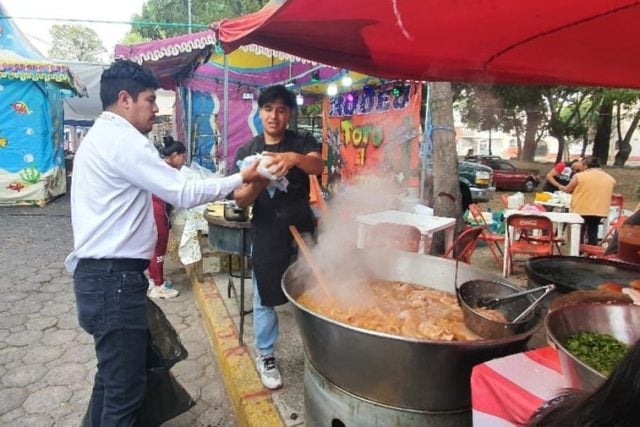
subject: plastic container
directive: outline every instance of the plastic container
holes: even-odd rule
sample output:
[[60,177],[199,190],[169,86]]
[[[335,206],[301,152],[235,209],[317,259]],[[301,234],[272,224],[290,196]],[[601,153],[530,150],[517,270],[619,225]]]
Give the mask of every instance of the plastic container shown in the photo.
[[522,192],[518,192],[508,197],[508,201],[507,205],[508,209],[520,209],[525,204],[524,195]]

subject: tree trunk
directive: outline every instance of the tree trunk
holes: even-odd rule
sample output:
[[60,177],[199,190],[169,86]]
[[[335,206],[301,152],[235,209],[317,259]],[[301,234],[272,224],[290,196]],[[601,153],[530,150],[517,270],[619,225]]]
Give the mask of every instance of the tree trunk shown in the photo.
[[524,143],[521,156],[521,160],[528,161],[534,161],[535,153],[537,146],[537,141],[536,136],[538,128],[542,120],[541,114],[537,111],[531,111],[527,110],[526,115],[527,119],[526,124]]
[[583,135],[583,141],[581,150],[581,154],[580,156],[581,158],[585,158],[586,156],[586,150],[589,142],[588,137],[588,131],[585,131]]
[[[458,167],[455,139],[451,85],[447,82],[432,83],[431,112],[433,131],[432,137],[433,145],[433,174],[434,214],[437,216],[458,218],[458,227],[462,227],[461,202],[461,197],[459,188]],[[431,249],[431,254],[444,254],[444,233],[439,231],[434,237]]]
[[611,135],[612,125],[613,101],[608,99],[604,99],[600,108],[596,134],[594,140],[593,155],[599,159],[601,165],[604,166],[608,163],[610,141]]
[[555,136],[558,142],[558,150],[555,162],[556,164],[562,162],[563,160],[563,156],[565,144],[565,138],[563,134],[559,134],[555,135],[552,136]]
[[623,139],[619,141],[619,147],[618,151],[615,156],[614,167],[623,167],[630,155],[632,150],[631,143],[630,143],[632,135],[637,127],[640,120],[640,110],[635,114],[631,124],[625,135]]

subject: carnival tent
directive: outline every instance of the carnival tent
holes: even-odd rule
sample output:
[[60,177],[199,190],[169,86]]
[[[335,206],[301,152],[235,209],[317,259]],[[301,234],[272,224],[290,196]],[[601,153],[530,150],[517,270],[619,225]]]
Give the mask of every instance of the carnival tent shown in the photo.
[[[63,92],[70,94],[85,94],[85,88],[77,81],[65,65],[50,63],[32,46],[11,20],[3,18],[0,22],[0,205],[31,204],[42,205],[66,191],[66,180],[63,145]],[[4,9],[0,6],[0,16],[6,16]]]
[[261,131],[255,101],[261,88],[274,84],[285,84],[297,93],[303,94],[306,102],[325,92],[327,84],[349,73],[356,86],[370,81],[368,76],[321,64],[270,49],[263,50],[260,46],[246,46],[227,54],[215,51],[216,40],[214,31],[203,32],[128,46],[116,46],[116,57],[130,59],[146,65],[162,80],[163,87],[176,89],[178,96],[175,118],[179,135],[183,135],[190,141],[191,157],[200,164],[213,170],[217,168],[216,162],[223,160],[228,164],[234,157],[237,147]]
[[258,12],[218,23],[216,27],[219,39],[229,52],[242,45],[256,44],[316,61],[381,77],[436,81],[470,81],[494,83],[587,85],[639,88],[640,50],[640,2],[635,0],[552,1],[536,0],[515,2],[508,0],[459,1],[423,0],[288,0],[281,5],[269,4]]

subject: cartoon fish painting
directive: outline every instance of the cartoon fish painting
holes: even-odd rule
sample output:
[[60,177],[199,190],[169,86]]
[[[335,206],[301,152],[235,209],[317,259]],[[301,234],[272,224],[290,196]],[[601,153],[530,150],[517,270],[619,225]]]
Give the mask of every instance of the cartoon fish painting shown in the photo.
[[19,114],[30,114],[33,112],[32,111],[25,102],[21,101],[18,101],[18,102],[11,104],[11,106],[14,110],[16,112]]
[[18,182],[12,182],[6,187],[7,189],[19,192],[25,187],[22,183]]
[[8,143],[8,138],[4,137],[0,137],[0,148],[4,148],[7,147]]

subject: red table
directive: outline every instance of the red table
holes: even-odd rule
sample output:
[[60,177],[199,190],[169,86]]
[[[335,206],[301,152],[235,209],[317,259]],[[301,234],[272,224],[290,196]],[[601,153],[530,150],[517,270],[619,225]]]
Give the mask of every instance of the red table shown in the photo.
[[567,385],[564,380],[561,371],[556,350],[550,347],[544,347],[530,351],[492,360],[474,367],[471,376],[471,382],[473,421],[474,426],[489,426],[493,427],[508,426],[523,426],[542,403],[558,395]]

